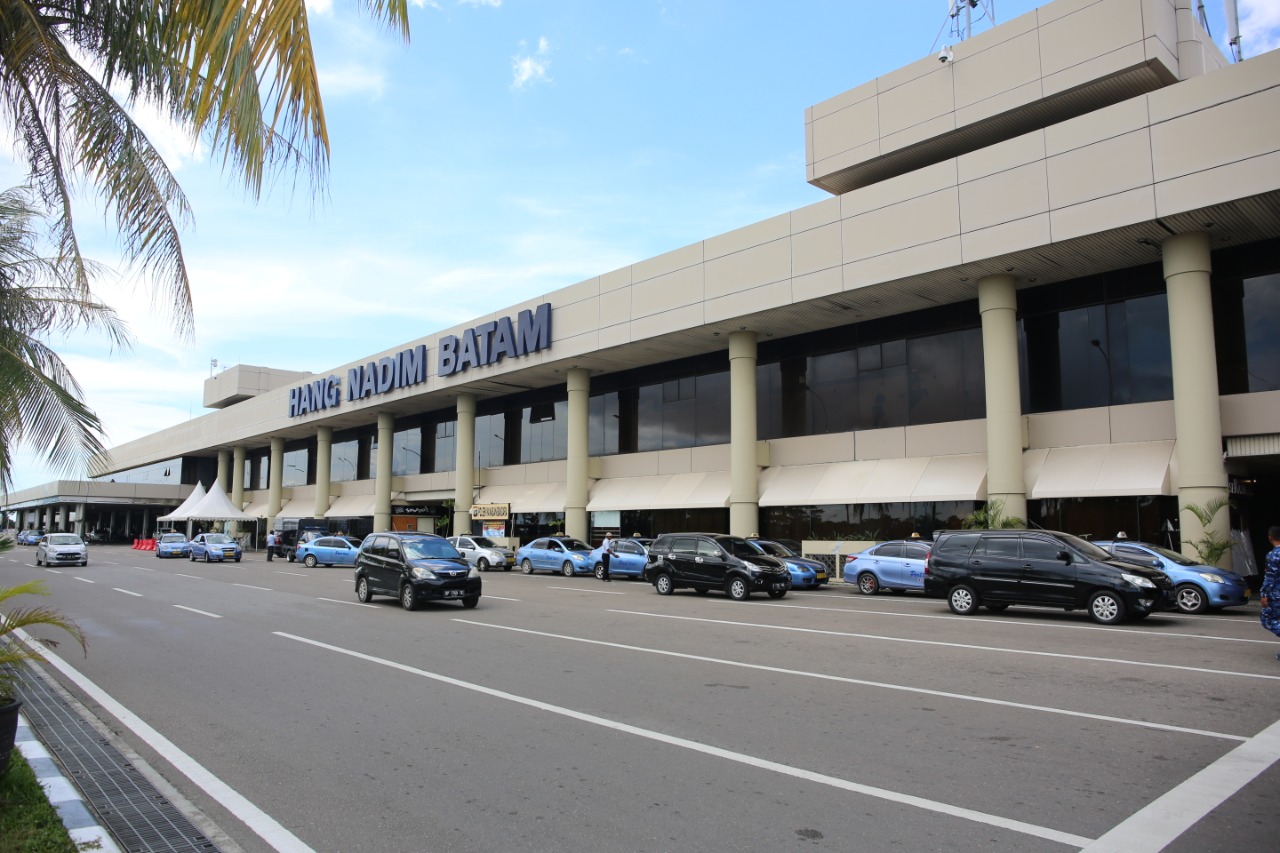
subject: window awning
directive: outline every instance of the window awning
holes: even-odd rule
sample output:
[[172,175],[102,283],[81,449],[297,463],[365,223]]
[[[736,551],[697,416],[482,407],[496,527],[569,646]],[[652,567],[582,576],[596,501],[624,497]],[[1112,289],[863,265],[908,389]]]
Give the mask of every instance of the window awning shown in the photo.
[[615,478],[597,481],[592,488],[587,509],[591,511],[654,509],[711,508],[727,506],[730,492],[730,473],[725,471],[671,475],[655,475],[627,478]]
[[770,468],[761,473],[761,506],[792,506],[960,500],[983,500],[986,494],[987,454],[965,454],[942,456],[901,458]]
[[325,514],[325,518],[335,518],[368,517],[374,514],[375,497],[371,494],[359,494],[339,497],[332,502]]
[[1055,448],[1028,452],[1025,456],[1029,499],[1155,495],[1172,495],[1170,470],[1175,442],[1171,440]]
[[249,515],[259,518],[265,518],[267,514],[268,502],[269,499],[266,491],[263,490],[255,494],[248,506],[244,507],[244,512]]
[[563,512],[565,507],[565,484],[541,482],[534,483],[486,486],[481,488],[475,502],[481,504],[509,504],[512,513]]
[[283,503],[276,518],[286,518],[290,519],[309,518],[313,516],[314,510],[314,499],[290,499]]

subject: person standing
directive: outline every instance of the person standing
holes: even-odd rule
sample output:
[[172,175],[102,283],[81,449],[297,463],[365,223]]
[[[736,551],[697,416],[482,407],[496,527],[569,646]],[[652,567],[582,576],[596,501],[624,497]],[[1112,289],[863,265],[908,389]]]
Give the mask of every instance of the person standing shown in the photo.
[[[1263,627],[1280,637],[1280,525],[1269,527],[1268,540],[1272,547],[1265,559],[1265,574],[1260,590],[1260,598],[1262,609],[1260,620]],[[1275,657],[1280,661],[1280,652]]]
[[267,560],[268,562],[272,561],[274,553],[278,540],[274,531],[269,531],[266,538],[266,544]]
[[614,552],[614,545],[610,534],[606,533],[602,544],[601,553],[602,572],[601,579],[605,582],[611,582],[610,571],[610,565],[612,556]]

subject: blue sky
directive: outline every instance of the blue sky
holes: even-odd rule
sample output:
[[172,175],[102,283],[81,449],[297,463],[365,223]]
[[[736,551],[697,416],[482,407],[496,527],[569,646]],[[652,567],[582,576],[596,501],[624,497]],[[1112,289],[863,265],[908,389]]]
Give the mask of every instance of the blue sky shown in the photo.
[[[612,3],[565,0],[421,0],[411,8],[412,42],[404,45],[341,1],[308,3],[333,152],[327,190],[317,201],[303,183],[280,177],[257,204],[226,176],[220,165],[156,117],[143,122],[190,196],[197,222],[182,237],[195,290],[195,341],[175,340],[166,317],[126,273],[98,290],[127,319],[137,339],[131,351],[113,352],[92,337],[55,342],[116,445],[203,414],[202,391],[214,359],[223,367],[241,363],[320,372],[474,318],[492,310],[828,197],[804,182],[804,108],[929,54],[950,40],[946,0],[801,0],[786,4],[761,0],[634,0]],[[1246,57],[1280,45],[1280,0],[1240,0]],[[15,449],[14,485],[18,490],[57,478],[29,448]],[[88,255],[112,265],[115,249],[111,233],[91,231],[100,214],[79,217]],[[1002,23],[1043,4],[1034,0],[997,0],[996,17]],[[1207,0],[1212,32],[1223,43],[1222,0]],[[3,187],[21,183],[21,171],[0,161]]]

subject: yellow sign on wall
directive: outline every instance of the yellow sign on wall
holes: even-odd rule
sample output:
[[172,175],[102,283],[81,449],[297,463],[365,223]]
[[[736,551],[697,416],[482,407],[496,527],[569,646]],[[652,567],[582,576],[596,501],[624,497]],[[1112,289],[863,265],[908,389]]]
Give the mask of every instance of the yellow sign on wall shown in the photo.
[[470,515],[473,520],[504,520],[510,517],[510,503],[502,503],[500,504],[476,504],[471,506]]

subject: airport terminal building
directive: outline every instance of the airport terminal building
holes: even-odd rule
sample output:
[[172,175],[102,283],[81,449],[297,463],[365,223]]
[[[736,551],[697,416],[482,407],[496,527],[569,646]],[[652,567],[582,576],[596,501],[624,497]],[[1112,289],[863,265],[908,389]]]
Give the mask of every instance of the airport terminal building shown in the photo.
[[61,481],[7,496],[23,527],[148,532],[199,483],[223,488],[234,505],[278,528],[311,518],[357,534],[379,529],[488,530],[521,540],[560,531],[595,542],[607,531],[650,535],[688,528],[799,540],[815,556],[951,526],[990,499],[1033,524],[1101,538],[1117,533],[1178,546],[1203,534],[1187,505],[1232,499],[1214,524],[1236,536],[1235,569],[1246,573],[1280,514],[1280,50],[1231,64],[1179,0],[1059,0],[806,109],[807,179],[832,198],[602,274],[449,329],[311,374],[240,365],[206,381],[204,415],[112,449],[106,475],[86,482]]

